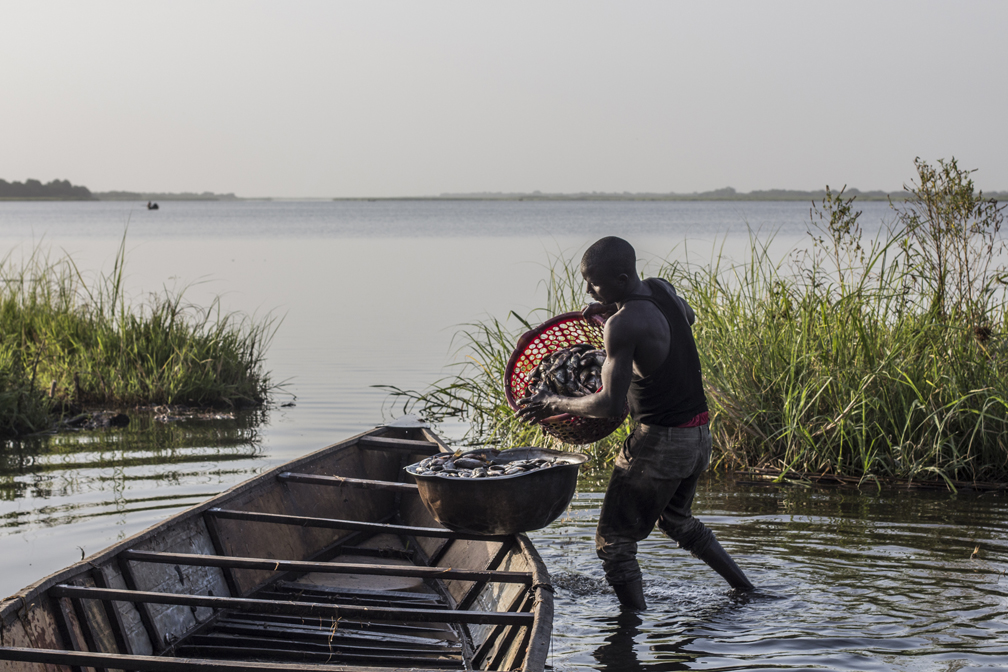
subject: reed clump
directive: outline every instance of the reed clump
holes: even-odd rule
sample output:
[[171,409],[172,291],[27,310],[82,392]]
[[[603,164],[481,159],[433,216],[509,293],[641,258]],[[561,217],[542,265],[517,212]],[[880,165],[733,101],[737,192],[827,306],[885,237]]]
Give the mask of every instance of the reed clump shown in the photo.
[[975,189],[970,174],[953,160],[933,166],[917,159],[918,180],[907,189],[907,201],[894,205],[895,222],[873,239],[864,238],[852,200],[831,192],[812,213],[813,249],[786,264],[773,262],[754,241],[750,263],[728,269],[667,269],[667,274],[683,285],[700,316],[696,329],[710,396],[718,413],[713,427],[726,464],[880,479],[944,479],[948,481],[1005,481],[1008,477],[1008,454],[1003,436],[1008,429],[1004,247],[1000,235],[1004,208]]
[[[776,260],[766,245],[752,236],[749,257],[741,264],[716,257],[707,263],[668,262],[656,273],[669,279],[693,306],[698,317],[694,332],[700,351],[710,405],[717,463],[726,468],[768,468],[785,475],[791,472],[830,474],[867,480],[1007,481],[1008,477],[1008,357],[1005,252],[1000,233],[1004,208],[975,189],[971,175],[952,159],[934,166],[917,159],[917,180],[907,188],[907,201],[893,203],[894,221],[870,238],[863,233],[853,199],[827,189],[826,197],[810,211],[811,246]],[[537,430],[521,424],[507,407],[502,388],[504,367],[520,331],[550,315],[580,307],[584,301],[577,260],[557,258],[550,265],[547,306],[524,318],[511,314],[508,326],[495,319],[468,326],[459,334],[462,358],[455,373],[424,392],[393,390],[396,399],[436,421],[452,416],[469,422],[468,442],[553,443]],[[612,458],[626,427],[588,450],[601,459]]]
[[204,309],[184,302],[184,292],[163,291],[138,305],[130,305],[123,287],[125,237],[117,253],[112,272],[87,282],[69,256],[54,260],[38,246],[26,260],[16,263],[9,255],[0,262],[0,434],[12,435],[40,430],[50,426],[54,414],[69,406],[115,408],[161,404],[236,408],[261,405],[266,401],[272,384],[264,367],[264,354],[276,327],[271,317],[256,321],[246,316],[222,312],[218,299]]

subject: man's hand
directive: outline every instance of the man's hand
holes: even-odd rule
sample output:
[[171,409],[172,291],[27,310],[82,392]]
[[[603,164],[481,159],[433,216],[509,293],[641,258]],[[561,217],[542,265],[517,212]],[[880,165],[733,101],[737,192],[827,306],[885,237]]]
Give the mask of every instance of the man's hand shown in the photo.
[[600,315],[606,319],[615,313],[618,307],[616,304],[603,304],[595,302],[587,306],[582,312],[583,317],[588,320],[597,315]]
[[534,424],[557,413],[550,411],[550,401],[559,396],[547,391],[541,391],[532,397],[518,400],[520,408],[517,412],[518,417],[523,421],[530,424]]

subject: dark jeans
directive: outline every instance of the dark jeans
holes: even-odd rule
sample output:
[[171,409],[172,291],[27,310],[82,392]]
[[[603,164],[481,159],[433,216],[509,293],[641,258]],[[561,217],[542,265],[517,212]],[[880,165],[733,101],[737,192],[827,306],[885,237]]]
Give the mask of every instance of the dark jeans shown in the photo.
[[708,425],[686,428],[639,425],[626,441],[616,461],[601,510],[596,536],[597,555],[602,560],[608,582],[613,585],[625,584],[642,578],[636,558],[637,542],[647,537],[657,522],[659,528],[682,547],[695,555],[703,554],[713,538],[712,533],[690,513],[699,477],[709,464],[711,453],[711,439]]

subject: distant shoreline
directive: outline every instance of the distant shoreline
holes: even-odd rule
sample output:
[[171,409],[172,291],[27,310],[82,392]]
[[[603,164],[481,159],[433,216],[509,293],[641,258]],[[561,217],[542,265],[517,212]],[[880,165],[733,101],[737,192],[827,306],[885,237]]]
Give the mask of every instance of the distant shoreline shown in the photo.
[[[710,191],[686,193],[618,192],[545,193],[536,191],[530,193],[506,192],[443,193],[435,196],[358,197],[238,197],[234,193],[194,192],[141,192],[119,191],[92,192],[85,187],[72,185],[67,181],[55,180],[45,185],[33,179],[10,183],[0,179],[0,201],[227,201],[297,201],[301,200],[347,202],[406,201],[558,201],[565,202],[588,201],[666,201],[693,202],[710,201],[727,202],[822,201],[826,195],[825,189],[811,191],[776,189],[739,192],[730,187]],[[888,192],[879,190],[865,191],[852,188],[844,190],[845,197],[855,197],[860,201],[905,201],[911,194],[905,190]],[[1008,191],[985,192],[984,197],[1008,202]]]
[[23,182],[8,182],[0,178],[0,201],[173,201],[248,200],[237,198],[234,193],[220,194],[209,192],[182,192],[178,193],[164,192],[139,192],[121,191],[91,192],[87,187],[72,184],[65,180],[54,180],[46,184],[34,179],[27,179]]
[[[748,192],[738,192],[730,187],[707,192],[681,193],[628,193],[597,192],[568,194],[535,192],[529,193],[502,193],[482,192],[466,194],[453,194],[447,193],[436,196],[394,197],[347,197],[333,198],[332,201],[560,201],[565,202],[588,201],[665,201],[688,202],[785,202],[822,201],[826,196],[826,189],[809,191],[791,190],[764,190]],[[904,190],[890,192],[880,191],[860,191],[854,187],[843,192],[845,197],[855,197],[859,201],[906,201],[911,194]],[[984,198],[993,198],[999,201],[1008,200],[1008,191],[984,192]]]
[[[826,191],[806,192],[782,191],[771,195],[760,192],[740,193],[730,196],[722,196],[707,194],[627,194],[605,193],[579,194],[446,194],[438,196],[390,197],[341,197],[331,199],[335,201],[560,201],[565,202],[588,201],[663,201],[696,202],[730,201],[737,202],[766,202],[823,200]],[[855,196],[861,201],[906,200],[906,192],[859,192],[855,190],[848,190],[843,193],[847,196]],[[999,192],[1007,196],[1008,192]]]
[[232,193],[218,194],[211,192],[196,193],[192,192],[170,193],[149,193],[118,191],[94,192],[95,200],[104,201],[221,201],[256,200],[239,198]]

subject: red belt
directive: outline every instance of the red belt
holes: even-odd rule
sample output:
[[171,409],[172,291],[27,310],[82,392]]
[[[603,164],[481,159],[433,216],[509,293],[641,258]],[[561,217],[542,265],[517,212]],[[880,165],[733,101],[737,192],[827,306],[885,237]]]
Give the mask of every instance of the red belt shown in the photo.
[[688,422],[677,426],[679,428],[687,428],[700,426],[709,423],[709,414],[707,410],[698,414]]

